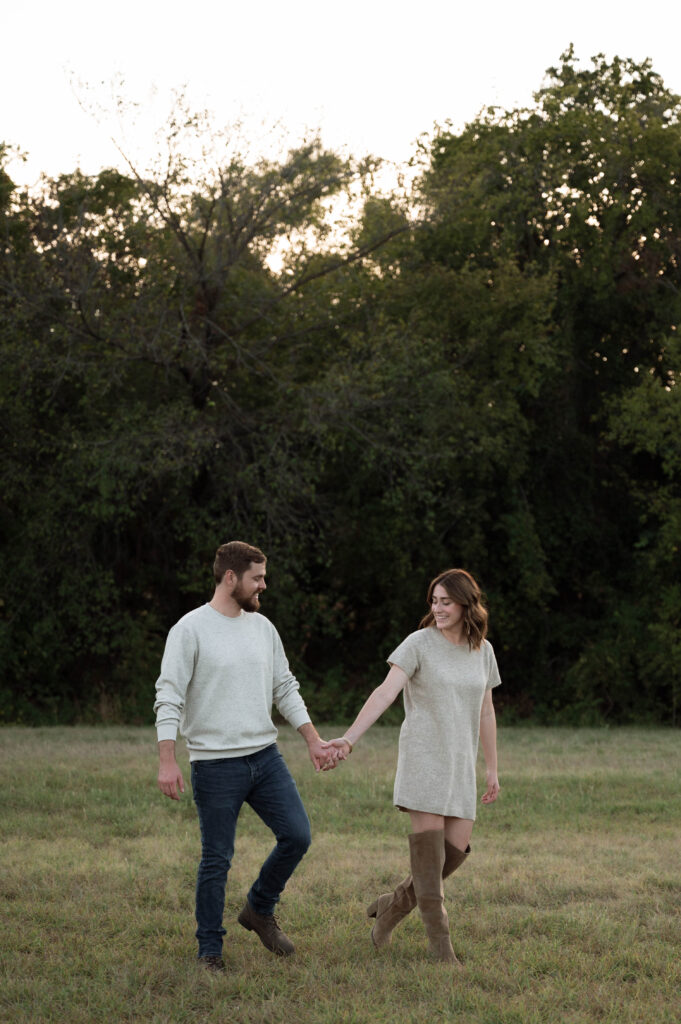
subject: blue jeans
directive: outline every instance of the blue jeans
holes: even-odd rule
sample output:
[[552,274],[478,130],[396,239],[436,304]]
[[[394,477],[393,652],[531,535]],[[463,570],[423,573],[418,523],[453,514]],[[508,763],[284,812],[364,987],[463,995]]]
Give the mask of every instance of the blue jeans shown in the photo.
[[202,854],[197,876],[196,905],[198,956],[221,955],[224,931],[222,924],[227,876],[233,855],[237,819],[243,803],[248,803],[275,835],[276,843],[247,895],[254,912],[264,915],[272,914],[286,883],[309,847],[311,840],[309,820],[295,783],[275,743],[252,755],[191,762],[191,776],[194,800],[197,808],[201,832]]

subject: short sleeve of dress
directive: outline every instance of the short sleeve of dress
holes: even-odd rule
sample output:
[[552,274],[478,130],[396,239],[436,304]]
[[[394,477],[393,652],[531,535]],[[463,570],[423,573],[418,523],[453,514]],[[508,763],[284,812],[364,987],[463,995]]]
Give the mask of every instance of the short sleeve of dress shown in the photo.
[[419,653],[419,646],[417,642],[418,634],[411,634],[388,656],[387,660],[390,665],[396,665],[402,669],[410,679],[419,667],[420,662]]
[[486,690],[490,690],[495,687],[501,684],[501,680],[493,648],[489,641],[484,641],[487,664],[487,673]]

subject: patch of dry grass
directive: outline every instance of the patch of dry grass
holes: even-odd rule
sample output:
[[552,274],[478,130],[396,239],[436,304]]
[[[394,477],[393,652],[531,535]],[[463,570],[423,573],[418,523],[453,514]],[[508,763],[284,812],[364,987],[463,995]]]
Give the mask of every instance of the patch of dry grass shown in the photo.
[[319,1024],[460,1021],[476,1024],[652,1024],[677,1023],[681,972],[681,756],[678,732],[659,730],[555,730],[512,728],[500,731],[502,795],[496,806],[480,809],[471,858],[446,885],[454,946],[468,968],[463,978],[429,961],[423,928],[416,912],[396,931],[391,948],[378,953],[371,947],[365,904],[406,874],[408,821],[390,806],[398,730],[376,727],[337,772],[314,775],[299,737],[284,728],[279,743],[297,779],[313,825],[314,844],[283,895],[280,918],[299,949],[290,961],[274,958],[235,922],[245,894],[272,842],[269,833],[248,809],[241,818],[225,913],[227,976],[212,979],[196,969],[192,909],[199,834],[189,791],[178,806],[157,793],[154,733],[149,729],[4,729],[0,730],[3,811],[0,886],[0,1021],[15,1024],[121,1022],[194,1024],[213,1021]]

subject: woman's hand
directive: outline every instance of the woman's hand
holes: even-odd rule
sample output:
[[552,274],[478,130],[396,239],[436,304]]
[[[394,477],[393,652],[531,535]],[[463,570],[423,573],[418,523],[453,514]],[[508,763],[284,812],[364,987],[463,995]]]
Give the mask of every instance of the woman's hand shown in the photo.
[[353,748],[349,740],[345,737],[339,737],[328,741],[325,741],[323,745],[327,749],[332,748],[334,749],[337,760],[346,760]]
[[497,798],[500,791],[500,786],[496,772],[487,771],[486,775],[487,783],[487,788],[482,797],[482,804],[492,804]]

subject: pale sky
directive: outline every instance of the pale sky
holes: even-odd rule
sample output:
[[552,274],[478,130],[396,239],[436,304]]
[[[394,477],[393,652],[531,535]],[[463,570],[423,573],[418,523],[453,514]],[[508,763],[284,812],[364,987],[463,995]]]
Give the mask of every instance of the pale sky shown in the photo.
[[[80,168],[88,174],[122,161],[109,136],[114,135],[138,156],[167,114],[173,89],[184,87],[193,106],[214,111],[216,127],[241,118],[255,136],[261,123],[282,122],[294,143],[306,129],[318,129],[326,145],[360,156],[369,153],[402,163],[412,154],[416,137],[449,118],[459,129],[486,105],[512,106],[529,103],[549,68],[572,41],[582,62],[598,52],[641,60],[649,56],[668,88],[681,94],[680,11],[678,0],[649,0],[643,5],[625,0],[570,0],[560,5],[541,0],[489,0],[483,3],[435,0],[347,0],[340,4],[311,0],[119,0],[116,4],[84,0],[26,0],[6,4],[2,16],[3,43],[0,64],[0,140],[19,147],[30,157],[24,165],[12,162],[9,169],[16,182],[30,185],[42,171],[52,175]],[[140,104],[146,118],[142,134],[125,140],[115,118],[102,125],[81,109],[70,82],[72,78],[87,82],[91,99],[109,103],[112,80],[122,77],[125,97]]]

